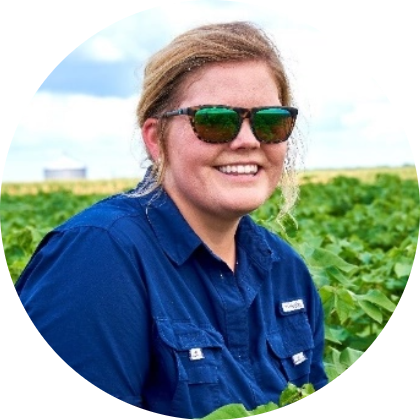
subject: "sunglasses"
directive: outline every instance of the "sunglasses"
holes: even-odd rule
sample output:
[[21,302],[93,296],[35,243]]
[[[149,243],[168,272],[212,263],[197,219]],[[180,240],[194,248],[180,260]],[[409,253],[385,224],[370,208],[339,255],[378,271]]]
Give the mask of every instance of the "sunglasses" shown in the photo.
[[165,112],[160,118],[167,118],[182,115],[188,115],[191,125],[198,138],[205,142],[215,144],[227,143],[233,141],[237,136],[241,128],[242,123],[245,118],[249,118],[252,131],[258,141],[265,144],[273,144],[287,141],[294,127],[298,112],[297,108],[281,106],[274,106],[256,107],[251,109],[218,105],[202,105]]

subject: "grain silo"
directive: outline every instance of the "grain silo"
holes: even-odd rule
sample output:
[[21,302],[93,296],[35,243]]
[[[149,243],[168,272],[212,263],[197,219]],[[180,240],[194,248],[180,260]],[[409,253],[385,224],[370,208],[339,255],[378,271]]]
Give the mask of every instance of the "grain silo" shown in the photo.
[[66,155],[62,155],[62,156],[55,160],[49,163],[44,169],[44,176],[46,180],[57,180],[80,179],[85,179],[87,171],[86,166],[80,162]]

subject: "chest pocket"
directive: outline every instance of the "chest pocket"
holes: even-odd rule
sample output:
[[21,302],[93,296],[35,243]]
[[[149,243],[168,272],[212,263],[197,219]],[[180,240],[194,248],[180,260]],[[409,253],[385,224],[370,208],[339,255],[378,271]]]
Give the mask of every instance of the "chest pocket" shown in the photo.
[[309,323],[305,309],[303,308],[299,310],[287,312],[281,310],[277,322],[277,330],[270,332],[267,336],[268,345],[282,372],[288,381],[301,386],[309,381],[309,376],[312,360],[312,354],[314,346],[313,335]]
[[190,384],[212,384],[218,382],[220,369],[223,339],[218,332],[210,328],[202,328],[190,323],[173,322],[168,320],[160,320],[156,322],[160,338],[169,349],[175,359],[178,373],[178,380]]

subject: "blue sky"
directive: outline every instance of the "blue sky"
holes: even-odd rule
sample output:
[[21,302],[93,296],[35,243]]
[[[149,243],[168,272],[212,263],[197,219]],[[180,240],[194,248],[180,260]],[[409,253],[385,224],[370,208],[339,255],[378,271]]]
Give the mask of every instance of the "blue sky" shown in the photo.
[[228,1],[206,1],[199,0],[174,3],[140,12],[116,22],[92,36],[71,52],[48,74],[22,115],[11,142],[3,174],[3,181],[23,181],[42,180],[44,167],[65,154],[87,166],[89,178],[137,177],[143,173],[144,159],[139,132],[136,128],[134,113],[140,90],[143,66],[148,57],[182,31],[202,23],[243,19],[254,21],[264,27],[278,43],[293,85],[300,113],[298,129],[308,143],[307,168],[341,168],[386,165],[395,166],[414,163],[413,155],[394,109],[382,87],[376,82],[375,73],[350,44],[312,26],[310,20],[291,17],[271,5]]

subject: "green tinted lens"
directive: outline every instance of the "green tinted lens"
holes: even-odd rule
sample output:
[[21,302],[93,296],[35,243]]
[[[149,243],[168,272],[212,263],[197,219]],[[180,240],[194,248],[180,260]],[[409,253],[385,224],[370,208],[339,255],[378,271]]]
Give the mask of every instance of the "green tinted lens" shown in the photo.
[[253,117],[253,128],[256,138],[260,141],[266,143],[279,143],[287,140],[293,130],[294,120],[292,116],[288,110],[279,108],[267,108],[256,112]]
[[234,139],[238,132],[240,124],[240,118],[236,111],[227,108],[219,107],[209,107],[200,109],[195,113],[194,120],[194,128],[198,137],[204,141],[211,143],[221,143],[228,142]]

